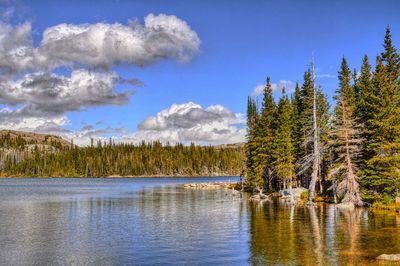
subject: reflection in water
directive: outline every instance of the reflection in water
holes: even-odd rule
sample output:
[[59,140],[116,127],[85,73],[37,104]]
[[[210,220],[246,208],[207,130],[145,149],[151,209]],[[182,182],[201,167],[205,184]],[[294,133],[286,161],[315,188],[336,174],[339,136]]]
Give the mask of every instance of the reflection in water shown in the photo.
[[295,207],[287,206],[277,202],[262,206],[255,202],[249,202],[250,216],[250,228],[251,238],[250,243],[251,263],[255,265],[353,265],[377,264],[375,258],[382,253],[400,253],[400,225],[398,216],[387,214],[376,215],[365,209],[360,208],[353,211],[337,209],[334,205],[328,205],[322,204],[315,207]]
[[[242,265],[247,263],[249,255],[248,246],[248,224],[246,202],[232,197],[231,192],[222,190],[191,190],[176,186],[178,183],[193,182],[193,180],[171,179],[163,179],[153,184],[155,180],[117,180],[108,183],[113,189],[103,188],[104,182],[110,182],[101,180],[95,181],[83,189],[77,189],[79,181],[71,180],[75,185],[71,190],[62,183],[57,187],[53,182],[62,182],[45,180],[41,183],[15,185],[0,182],[0,264],[10,265],[43,264],[57,264],[61,265],[78,264],[125,264],[130,263],[141,264],[188,264],[227,263],[231,265]],[[10,202],[5,195],[26,194],[30,192],[31,196],[24,195],[24,201]],[[199,179],[198,182],[210,181],[212,179]],[[48,187],[47,192],[42,186]]]
[[278,265],[353,265],[376,264],[374,258],[383,253],[400,253],[400,216],[370,213],[365,209],[350,211],[337,209],[334,205],[318,205],[314,207],[297,207],[277,202],[258,203],[235,197],[227,190],[201,190],[185,189],[176,184],[209,181],[214,179],[99,179],[55,180],[22,179],[20,180],[0,180],[0,265],[51,264],[61,265],[78,264],[169,264]]

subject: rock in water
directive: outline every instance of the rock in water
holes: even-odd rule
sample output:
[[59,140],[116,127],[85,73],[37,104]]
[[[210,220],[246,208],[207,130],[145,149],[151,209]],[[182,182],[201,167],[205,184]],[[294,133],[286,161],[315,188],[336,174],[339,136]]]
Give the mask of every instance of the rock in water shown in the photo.
[[336,207],[342,209],[350,210],[354,210],[355,209],[355,205],[352,203],[339,203],[341,204],[336,204]]
[[250,200],[263,201],[268,201],[270,200],[268,195],[262,194],[254,194],[256,195],[252,195],[250,198]]
[[[305,191],[309,191],[307,189],[302,187],[297,187],[299,188],[292,188],[292,194],[294,199],[300,198],[301,194]],[[290,189],[286,189],[284,190],[280,190],[279,192],[279,196],[283,198],[289,198],[290,196]]]
[[390,261],[400,261],[400,254],[383,254],[379,256],[375,259],[381,260]]

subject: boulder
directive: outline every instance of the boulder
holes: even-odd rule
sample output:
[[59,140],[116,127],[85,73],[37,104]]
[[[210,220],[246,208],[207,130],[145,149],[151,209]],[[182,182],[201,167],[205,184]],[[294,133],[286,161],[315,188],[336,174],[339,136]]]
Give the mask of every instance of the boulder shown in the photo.
[[[293,188],[292,191],[293,198],[296,199],[300,198],[301,194],[306,191],[308,191],[307,189],[302,187],[297,187],[299,188]],[[290,196],[290,189],[286,189],[284,190],[280,190],[279,192],[279,196],[283,198],[289,198]]]
[[268,195],[262,194],[254,194],[256,195],[252,195],[250,198],[250,200],[263,201],[269,201],[270,199]]
[[352,203],[339,203],[341,204],[336,204],[336,207],[342,209],[351,210],[355,209],[355,205]]
[[383,254],[381,255],[376,258],[377,260],[394,261],[400,261],[400,254]]
[[396,197],[395,199],[395,203],[398,204],[400,204],[400,197]]

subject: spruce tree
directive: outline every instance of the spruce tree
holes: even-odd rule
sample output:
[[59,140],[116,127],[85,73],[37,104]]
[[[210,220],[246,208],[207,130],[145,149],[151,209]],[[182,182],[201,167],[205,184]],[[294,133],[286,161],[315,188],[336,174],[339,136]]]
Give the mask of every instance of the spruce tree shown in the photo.
[[284,190],[289,187],[291,189],[293,182],[295,178],[295,161],[294,152],[293,137],[292,133],[293,127],[292,112],[290,104],[288,97],[285,93],[285,90],[283,90],[283,94],[279,102],[277,112],[277,127],[275,132],[275,136],[273,142],[273,153],[272,151],[273,159],[274,173],[282,186]]
[[363,59],[359,78],[358,78],[356,94],[357,102],[357,114],[361,121],[364,125],[368,120],[372,119],[372,111],[369,105],[369,99],[371,98],[371,94],[374,93],[372,86],[371,76],[372,78],[371,69],[371,65],[370,67],[368,56],[365,54]]
[[258,144],[256,142],[256,135],[258,123],[258,113],[256,104],[253,98],[249,96],[247,106],[247,134],[246,136],[247,140],[245,148],[246,150],[246,182],[247,186],[253,187],[262,185],[263,180],[258,177],[255,170],[255,159],[257,152],[257,148]]
[[382,62],[384,63],[390,84],[394,85],[398,85],[399,80],[400,64],[400,57],[397,51],[392,42],[391,35],[391,31],[389,26],[387,26],[384,41],[384,45],[383,43],[384,50],[381,54]]
[[[264,179],[264,185],[268,186],[268,189],[273,189],[272,178],[273,180],[272,169],[272,157],[271,152],[274,135],[274,120],[276,109],[276,105],[272,93],[272,88],[269,77],[267,77],[266,84],[264,90],[262,104],[255,134],[255,143],[257,144],[257,148],[255,158],[255,163],[254,167],[257,177]],[[261,184],[258,189],[262,189]]]
[[304,73],[304,81],[301,88],[300,93],[300,115],[299,113],[300,121],[300,146],[299,157],[297,161],[298,174],[301,180],[302,186],[307,187],[309,180],[309,176],[311,175],[312,157],[313,148],[312,143],[312,135],[309,134],[313,131],[313,122],[312,118],[313,114],[313,92],[314,88],[310,69]]
[[399,102],[400,98],[398,86],[391,82],[390,65],[385,66],[381,57],[378,57],[374,74],[372,78],[372,92],[367,99],[371,114],[371,118],[367,120],[365,128],[368,137],[366,145],[366,151],[370,156],[366,162],[366,166],[360,183],[370,192],[366,194],[367,198],[372,199],[385,198],[389,199],[394,197],[400,187],[400,113]]
[[294,151],[295,161],[298,161],[300,159],[301,151],[301,146],[302,136],[301,125],[302,103],[300,87],[298,83],[296,83],[295,91],[294,92],[292,96],[291,102],[292,114],[292,135],[293,139]]

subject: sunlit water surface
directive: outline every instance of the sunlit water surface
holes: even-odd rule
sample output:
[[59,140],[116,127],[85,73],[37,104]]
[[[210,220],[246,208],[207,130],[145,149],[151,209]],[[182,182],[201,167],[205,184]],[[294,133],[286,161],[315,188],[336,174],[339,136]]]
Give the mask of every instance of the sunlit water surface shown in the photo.
[[113,265],[128,264],[148,265],[167,264],[203,265],[210,264],[237,265],[335,265],[376,264],[375,257],[383,253],[400,253],[400,216],[388,214],[374,214],[362,208],[353,212],[337,210],[333,205],[320,205],[315,208],[290,207],[278,202],[261,204],[237,197],[228,190],[207,190],[185,189],[179,184],[197,182],[238,180],[237,176],[222,178],[169,178],[135,179],[0,179],[0,261],[2,265],[50,264],[54,265],[79,264]]

